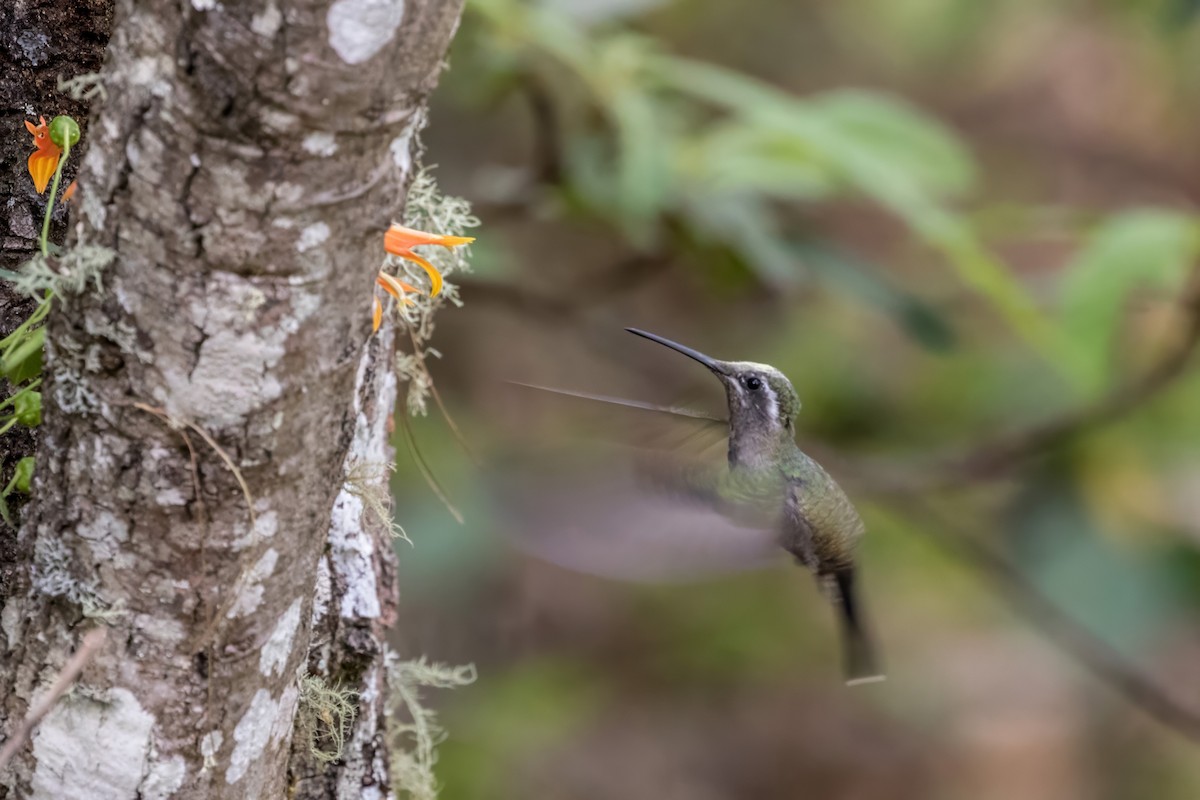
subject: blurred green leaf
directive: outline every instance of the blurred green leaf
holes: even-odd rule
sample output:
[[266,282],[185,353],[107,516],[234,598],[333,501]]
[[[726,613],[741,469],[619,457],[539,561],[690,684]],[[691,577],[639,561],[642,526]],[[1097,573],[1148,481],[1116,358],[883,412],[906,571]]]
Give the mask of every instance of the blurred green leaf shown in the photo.
[[574,18],[585,24],[594,24],[641,14],[666,4],[667,0],[544,0],[548,6]]
[[[14,476],[9,486],[23,494],[28,494],[30,490],[35,461],[34,457],[28,456],[19,460],[14,471]],[[5,494],[11,493],[6,490]]]
[[967,151],[955,136],[934,120],[898,99],[859,90],[844,90],[812,98],[812,104],[844,138],[875,158],[891,162],[894,167],[904,170],[914,182],[935,193],[958,194],[972,187],[975,175],[974,165]]
[[[1016,332],[1052,363],[1058,363],[1062,353],[1057,335],[1033,303],[1027,291],[1002,262],[984,248],[965,221],[943,208],[934,196],[935,190],[966,179],[971,169],[964,150],[953,145],[943,147],[952,137],[938,132],[935,123],[906,127],[911,117],[896,101],[865,102],[852,96],[826,96],[827,106],[804,102],[770,86],[719,66],[664,56],[655,62],[654,73],[664,86],[740,115],[757,125],[772,128],[805,143],[848,186],[879,203],[906,222],[918,236],[944,253],[962,280],[989,301]],[[880,141],[890,141],[890,150],[873,146]],[[931,157],[950,166],[926,162]]]
[[1140,288],[1174,289],[1182,280],[1190,264],[1200,251],[1200,227],[1194,217],[1173,212],[1147,210],[1123,213],[1107,221],[1091,233],[1082,249],[1065,269],[1062,287],[1062,323],[1072,354],[1071,366],[1083,387],[1094,394],[1110,382],[1113,364],[1113,347],[1123,316],[1122,311],[1131,293]]
[[619,205],[624,220],[629,227],[634,241],[641,246],[647,244],[650,224],[665,207],[671,182],[668,170],[668,155],[664,133],[666,121],[660,118],[650,97],[632,86],[616,91],[611,103],[611,110],[617,130]]
[[1130,548],[1117,549],[1096,530],[1096,523],[1075,493],[1062,484],[1041,485],[1027,493],[1016,515],[1022,561],[1052,601],[1106,641],[1129,653],[1136,653],[1152,641],[1162,626],[1170,625],[1170,610],[1177,603],[1172,578],[1160,569],[1165,565]]
[[6,499],[10,495],[15,491],[29,495],[34,467],[34,457],[28,456],[19,460],[16,465],[13,476],[8,483],[0,493],[0,516],[6,524],[13,525],[13,520]]
[[44,336],[44,328],[40,327],[26,333],[18,340],[13,343],[0,359],[0,375],[13,384],[20,384],[37,376],[41,373]]
[[793,246],[800,259],[828,284],[848,293],[888,314],[915,341],[932,351],[946,351],[956,344],[956,336],[948,319],[925,301],[888,282],[881,271],[838,249],[817,243],[806,243]]
[[566,143],[564,161],[569,180],[569,188],[575,200],[594,212],[616,219],[620,216],[618,188],[614,180],[611,165],[611,146],[604,136],[596,134],[577,134]]
[[805,275],[800,262],[787,247],[780,234],[775,216],[766,206],[752,197],[728,195],[701,196],[686,204],[684,213],[697,229],[700,235],[723,243],[737,253],[753,271],[763,284],[778,289],[794,288],[803,282]]
[[775,129],[758,127],[738,120],[731,122],[715,122],[695,132],[689,141],[683,142],[678,163],[686,178],[705,192],[758,193],[786,199],[813,200],[829,197],[835,187],[830,171],[805,142]]
[[25,389],[14,396],[13,403],[15,417],[20,423],[28,427],[35,427],[41,424],[41,393]]
[[[797,270],[783,248],[760,237],[775,227],[774,219],[752,219],[764,213],[766,199],[824,199],[837,190],[850,191],[875,201],[906,222],[916,236],[944,253],[962,281],[979,293],[1038,352],[1057,365],[1061,360],[1061,342],[1018,280],[978,240],[967,223],[941,205],[939,197],[969,189],[975,173],[971,157],[952,132],[904,102],[881,94],[846,90],[803,100],[733,71],[702,62],[665,55],[654,41],[626,33],[588,35],[579,25],[551,9],[503,0],[479,0],[474,4],[515,52],[522,43],[560,63],[580,79],[595,105],[615,131],[614,142],[575,142],[587,132],[568,135],[568,167],[576,196],[622,226],[638,245],[645,245],[660,214],[685,208],[696,223],[716,223],[708,237],[723,237],[771,287],[791,282]],[[721,204],[713,213],[696,213],[702,203]],[[919,325],[929,320],[917,310],[912,322]]]
[[1178,33],[1191,27],[1200,15],[1200,0],[1165,0],[1161,4],[1161,10],[1159,14],[1160,27],[1168,33]]

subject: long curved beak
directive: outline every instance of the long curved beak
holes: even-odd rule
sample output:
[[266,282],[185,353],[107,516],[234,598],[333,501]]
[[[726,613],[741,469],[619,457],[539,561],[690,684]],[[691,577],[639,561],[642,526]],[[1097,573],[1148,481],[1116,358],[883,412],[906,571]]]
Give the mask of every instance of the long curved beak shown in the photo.
[[641,337],[648,339],[678,352],[700,363],[718,375],[726,375],[725,365],[700,352],[668,339],[646,331],[634,328],[626,328],[627,331]]

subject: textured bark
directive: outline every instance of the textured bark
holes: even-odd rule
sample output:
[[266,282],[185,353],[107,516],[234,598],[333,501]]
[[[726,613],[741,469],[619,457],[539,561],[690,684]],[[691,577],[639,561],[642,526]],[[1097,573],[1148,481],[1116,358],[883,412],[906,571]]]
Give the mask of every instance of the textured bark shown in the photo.
[[[57,89],[59,78],[70,78],[99,69],[108,37],[113,0],[81,0],[69,4],[50,0],[13,0],[0,5],[0,199],[0,269],[14,270],[36,252],[40,222],[45,212],[45,196],[38,195],[25,165],[32,146],[22,121],[64,113],[83,121],[88,103],[73,99]],[[21,585],[21,565],[29,555],[18,550],[16,530],[0,519],[0,602]],[[0,438],[0,486],[6,486],[18,461],[36,450],[36,431],[18,426]],[[0,338],[6,336],[31,314],[36,305],[35,300],[13,293],[8,284],[0,281]],[[60,207],[52,217],[51,240],[61,244],[66,234],[66,210]],[[11,510],[18,519],[23,495],[16,494],[7,499]],[[6,398],[11,391],[6,381],[0,378],[0,398]],[[68,181],[74,176],[77,162],[74,158],[65,170]]]
[[[10,732],[89,627],[107,624],[111,635],[72,693],[49,714],[4,781],[10,796],[111,798],[384,797],[387,762],[382,742],[382,631],[395,607],[390,541],[344,482],[354,465],[388,462],[386,421],[393,401],[389,331],[370,336],[370,302],[382,231],[398,211],[409,175],[413,134],[460,12],[455,0],[266,0],[219,4],[205,0],[118,0],[105,76],[108,95],[90,124],[90,149],[82,165],[76,242],[116,250],[101,291],[60,299],[49,323],[45,420],[31,507],[21,533],[34,551],[29,592],[10,598],[0,614],[3,727]],[[359,714],[343,760],[324,768],[290,747],[301,675],[307,667],[361,693]]]

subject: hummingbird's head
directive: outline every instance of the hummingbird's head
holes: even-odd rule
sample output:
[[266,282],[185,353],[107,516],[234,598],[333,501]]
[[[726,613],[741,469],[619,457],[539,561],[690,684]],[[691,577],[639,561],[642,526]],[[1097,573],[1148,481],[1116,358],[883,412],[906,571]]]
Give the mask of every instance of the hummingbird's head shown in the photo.
[[777,369],[765,364],[750,362],[717,362],[724,370],[720,372],[714,371],[725,386],[729,406],[731,427],[750,426],[767,432],[794,431],[794,423],[801,406],[799,398],[790,381]]
[[761,363],[720,361],[660,336],[634,328],[626,328],[630,332],[656,342],[698,361],[715,374],[725,386],[729,408],[731,437],[769,440],[782,432],[793,433],[795,420],[801,406],[799,398],[790,381],[776,368]]

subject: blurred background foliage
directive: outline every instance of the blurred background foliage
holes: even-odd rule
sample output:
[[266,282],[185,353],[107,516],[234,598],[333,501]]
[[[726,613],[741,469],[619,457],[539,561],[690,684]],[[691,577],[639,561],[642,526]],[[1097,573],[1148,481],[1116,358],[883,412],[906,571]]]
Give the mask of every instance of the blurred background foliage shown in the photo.
[[[461,308],[440,314],[433,374],[445,400],[475,446],[539,425],[540,407],[499,390],[507,379],[720,408],[716,382],[622,333],[626,324],[648,328],[723,358],[768,361],[792,377],[805,403],[798,439],[846,485],[870,526],[862,554],[868,603],[888,660],[889,681],[863,690],[841,687],[830,616],[807,577],[788,567],[683,586],[628,586],[568,573],[511,552],[495,534],[480,474],[436,416],[413,421],[419,447],[467,519],[460,527],[426,487],[400,442],[396,513],[416,545],[400,547],[403,596],[399,651],[479,665],[479,683],[437,700],[450,735],[438,765],[445,800],[512,798],[1196,798],[1200,793],[1196,740],[1159,722],[1079,661],[1056,617],[1021,599],[1034,592],[1167,692],[1179,708],[1200,711],[1200,557],[1200,380],[1189,359],[1200,325],[1200,147],[1200,4],[1190,0],[1039,2],[1032,0],[817,0],[805,3],[702,0],[470,0],[424,137],[443,190],[469,198],[482,221]],[[1026,584],[952,543],[966,539],[1005,559]]]

